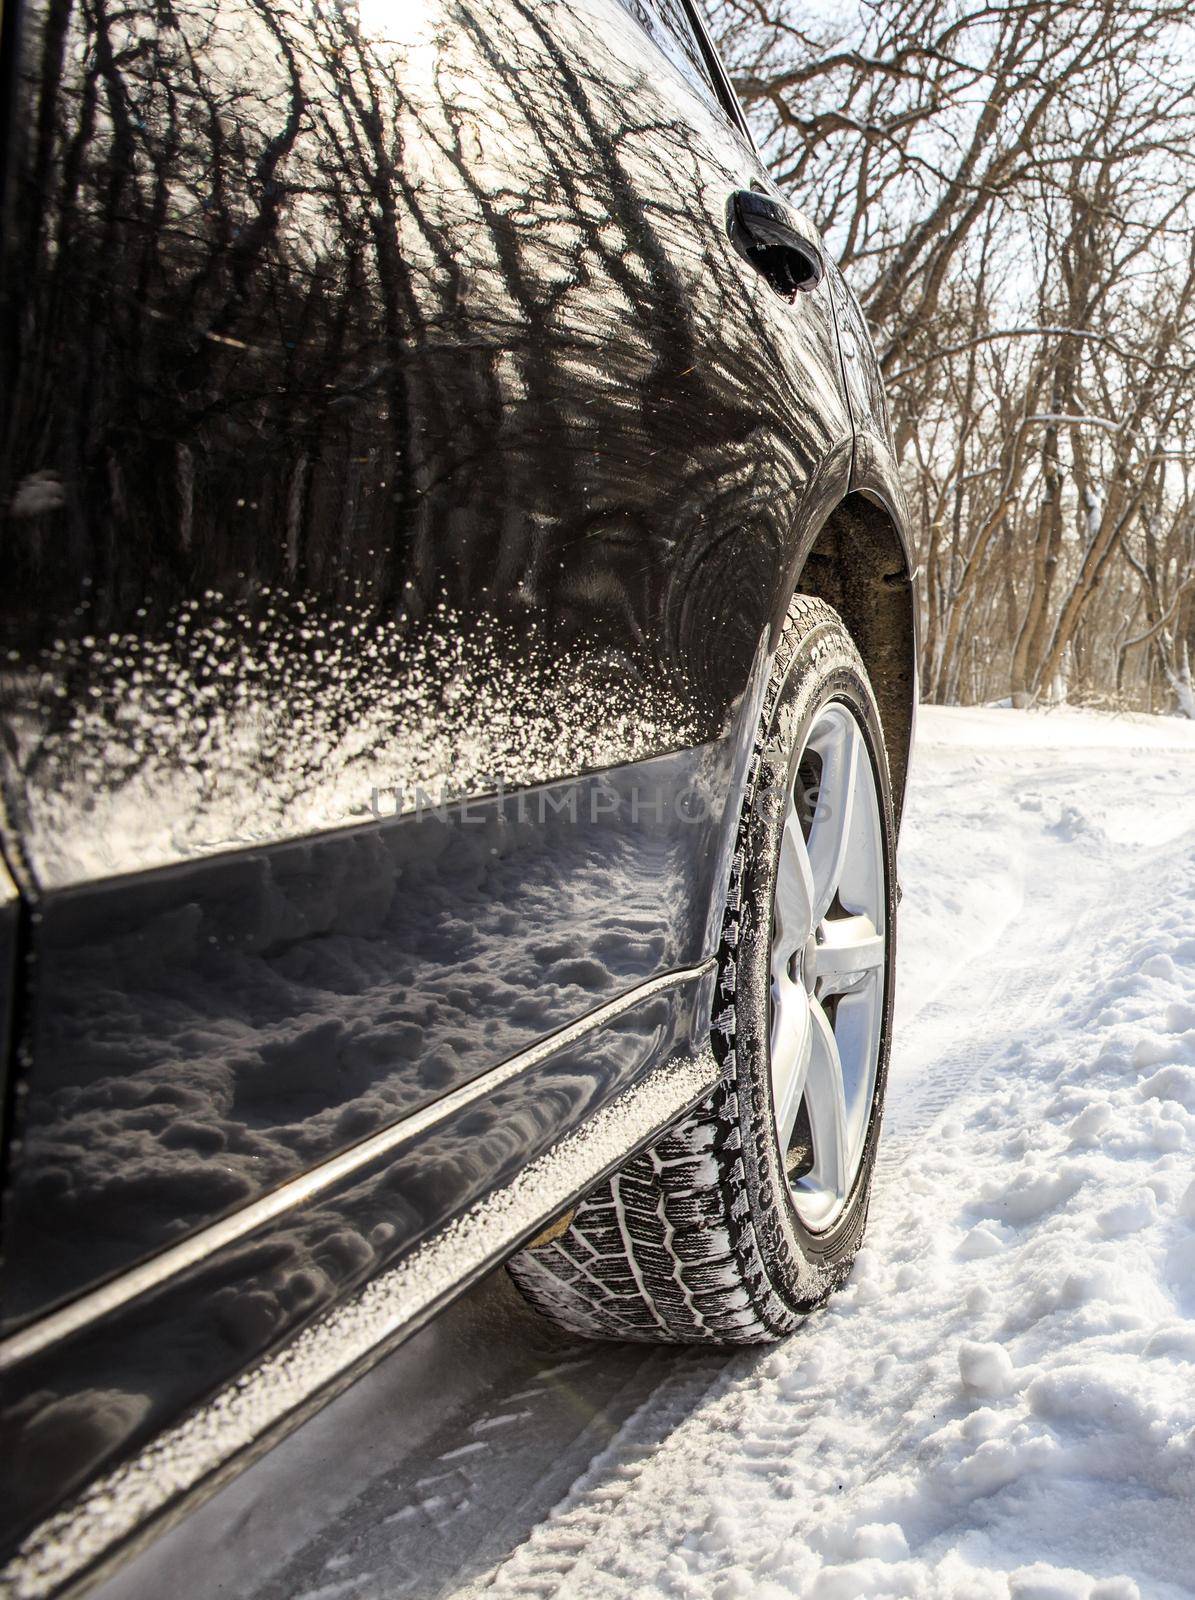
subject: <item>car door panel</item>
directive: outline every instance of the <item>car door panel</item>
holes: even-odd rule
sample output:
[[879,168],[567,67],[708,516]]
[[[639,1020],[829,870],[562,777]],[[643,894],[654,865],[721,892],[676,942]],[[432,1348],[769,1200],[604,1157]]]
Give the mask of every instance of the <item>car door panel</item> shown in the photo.
[[725,864],[728,747],[716,745],[570,783],[464,804],[438,806],[305,842],[246,851],[48,897],[39,913],[38,1001],[30,1045],[36,1065],[8,1196],[3,1332],[23,1324],[413,1114],[654,975],[699,964],[712,948],[711,912]]
[[[788,306],[724,244],[725,197],[748,178],[755,157],[670,66],[661,87],[633,21],[611,0],[571,9],[509,1],[452,7],[451,44],[399,6],[317,19],[305,66],[295,57],[290,14],[223,0],[215,21],[251,41],[241,164],[204,124],[180,133],[164,96],[183,79],[220,104],[230,65],[212,40],[186,56],[164,35],[122,73],[104,54],[117,23],[77,15],[88,49],[51,99],[65,139],[89,85],[142,107],[140,142],[168,177],[188,173],[256,205],[240,234],[183,234],[203,209],[151,185],[115,135],[89,134],[110,183],[90,208],[44,179],[56,252],[43,274],[64,293],[41,316],[80,341],[95,391],[82,432],[76,378],[65,382],[17,489],[25,547],[9,605],[9,810],[40,910],[41,951],[10,1209],[18,1271],[28,1183],[99,1225],[79,1151],[88,1144],[133,1182],[121,1120],[159,1158],[139,1083],[159,1081],[177,1100],[176,1150],[187,1149],[186,1108],[213,1094],[234,1147],[268,1141],[295,1101],[304,1131],[285,1161],[255,1157],[259,1181],[233,1174],[220,1149],[189,1151],[196,1174],[168,1229],[195,1225],[299,1164],[327,1158],[349,1134],[344,1080],[411,1079],[386,1105],[399,1116],[445,1068],[409,1044],[424,987],[391,945],[392,968],[359,998],[363,1041],[345,1051],[333,1036],[342,1028],[290,973],[386,903],[382,879],[351,906],[355,867],[338,824],[417,784],[462,796],[565,774],[724,734],[744,692],[811,482],[848,433],[828,303],[809,295]],[[101,1274],[160,1241],[151,1207],[63,1257]],[[317,911],[300,910],[252,852],[223,860],[229,842],[294,838]],[[532,1029],[586,995],[530,994],[518,940],[492,946],[493,982],[526,999]],[[264,947],[288,946],[259,992],[223,962],[250,958],[257,916],[280,918]],[[492,872],[469,898],[469,918],[500,924],[518,891]],[[659,959],[674,945],[672,882],[644,878]],[[95,1111],[94,1132],[58,1145],[65,1102]],[[138,262],[138,294],[114,279],[100,243]],[[182,877],[140,888],[130,869],[186,862]],[[601,918],[574,930],[576,959],[595,961]],[[44,353],[22,350],[30,388],[53,375]],[[331,199],[313,183],[309,163],[332,153]],[[13,1281],[9,1301],[27,1315],[43,1297]],[[106,312],[88,333],[70,321],[75,304]],[[430,888],[392,912],[415,928]],[[367,311],[336,303],[330,285],[351,289]],[[123,1113],[103,1103],[123,1077]],[[65,1266],[50,1298],[72,1292]]]
[[[5,243],[5,387],[0,495],[11,578],[1,597],[4,839],[31,913],[4,1200],[6,1327],[22,1331],[465,1086],[597,1006],[713,953],[743,754],[770,637],[820,519],[847,489],[853,442],[826,289],[785,302],[727,245],[727,198],[764,177],[756,155],[714,102],[659,54],[616,0],[443,0],[292,11],[273,0],[166,0],[152,29],[101,5],[69,11],[31,0],[24,6],[19,157]],[[185,1274],[161,1323],[153,1301],[72,1335],[40,1387],[12,1399],[6,1422],[48,1446],[34,1514],[69,1460],[74,1484],[226,1381],[576,1127],[663,1053],[699,1046],[711,999],[705,989],[631,1040],[570,1056],[573,1087],[482,1108],[502,1137],[435,1151],[436,1203],[394,1199],[421,1171],[407,1152],[365,1206],[371,1239],[389,1193],[400,1225],[385,1248],[313,1277],[251,1250],[219,1258],[220,1285]],[[588,795],[642,790],[659,813],[574,822],[554,809],[510,820],[510,792]],[[253,1305],[265,1274],[267,1312],[215,1337],[212,1306],[225,1289]],[[445,821],[416,816],[419,791],[450,810]],[[335,1233],[329,1211],[284,1226]],[[676,808],[696,791],[709,802],[697,823]]]
[[[251,1207],[232,1214],[229,1236],[203,1240],[189,1259],[150,1258],[141,1281],[114,1280],[114,1288],[137,1292],[95,1315],[84,1297],[0,1344],[0,1539],[9,1551],[68,1496],[104,1470],[120,1472],[119,1486],[102,1487],[81,1522],[103,1545],[127,1533],[119,1519],[158,1511],[277,1426],[293,1425],[295,1412],[415,1326],[534,1231],[537,1222],[624,1159],[630,1150],[618,1111],[627,1094],[658,1078],[661,1059],[678,1063],[660,1094],[659,1126],[712,1087],[718,1072],[706,1045],[714,980],[712,966],[639,1001],[595,1030],[563,1035],[522,1070],[454,1109],[440,1104],[416,1138],[347,1164],[299,1204],[260,1219]],[[27,1552],[35,1565],[64,1559],[52,1527]]]

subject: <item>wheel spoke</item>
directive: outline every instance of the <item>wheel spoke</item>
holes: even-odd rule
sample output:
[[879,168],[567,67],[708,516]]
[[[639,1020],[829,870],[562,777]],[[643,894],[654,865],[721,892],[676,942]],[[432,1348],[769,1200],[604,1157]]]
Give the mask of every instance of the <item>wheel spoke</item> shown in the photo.
[[842,1067],[833,1030],[820,1004],[812,1000],[809,1005],[811,1045],[805,1088],[805,1099],[813,1145],[813,1166],[802,1181],[802,1188],[819,1193],[830,1204],[845,1197],[848,1168],[848,1121]]
[[873,1084],[873,1056],[878,1040],[883,989],[881,969],[873,969],[864,982],[838,1000],[834,1018],[834,1033],[843,1070],[844,1092],[847,1106],[849,1171],[853,1171],[866,1139]]
[[781,843],[774,903],[772,952],[774,967],[784,969],[794,953],[804,947],[813,927],[814,886],[809,857],[796,808],[790,805],[787,812]]
[[794,982],[785,975],[773,981],[773,1004],[770,1052],[773,1098],[777,1122],[778,1141],[782,1155],[787,1150],[804,1091],[812,1044],[809,998],[803,984]]
[[822,767],[817,799],[808,845],[808,852],[813,881],[813,923],[821,921],[832,903],[842,875],[850,838],[852,813],[859,770],[861,739],[853,718],[846,714],[834,718],[825,731],[810,747],[820,758]]
[[824,920],[820,926],[817,953],[816,975],[819,982],[818,994],[823,998],[853,989],[870,973],[883,965],[885,956],[885,940],[869,916],[855,915]]

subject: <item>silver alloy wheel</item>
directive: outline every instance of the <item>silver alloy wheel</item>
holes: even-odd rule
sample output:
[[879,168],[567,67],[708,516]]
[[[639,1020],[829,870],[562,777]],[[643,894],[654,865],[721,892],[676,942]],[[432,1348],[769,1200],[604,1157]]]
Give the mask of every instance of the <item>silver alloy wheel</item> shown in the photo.
[[851,1194],[864,1152],[875,1089],[883,1017],[886,964],[886,889],[879,801],[870,755],[859,723],[845,703],[832,700],[818,711],[788,791],[774,899],[770,970],[770,1067],[778,1135],[796,1214],[810,1232],[826,1231],[837,1219]]

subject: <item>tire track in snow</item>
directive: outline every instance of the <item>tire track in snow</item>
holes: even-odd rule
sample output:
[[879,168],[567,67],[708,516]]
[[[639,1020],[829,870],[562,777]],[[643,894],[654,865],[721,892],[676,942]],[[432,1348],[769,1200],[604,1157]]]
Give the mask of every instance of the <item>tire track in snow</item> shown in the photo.
[[[964,1090],[994,1081],[1009,1037],[1025,1032],[1034,1020],[1048,1018],[1052,998],[1074,981],[1073,954],[1093,946],[1107,927],[1116,925],[1140,893],[1142,874],[1195,844],[1195,829],[1166,837],[1164,843],[1110,848],[1098,820],[1094,840],[1085,836],[1085,819],[1072,797],[1086,775],[1065,764],[1057,773],[1032,773],[1029,792],[1023,751],[983,757],[984,784],[1003,797],[1003,812],[1022,824],[1005,843],[1018,870],[1020,902],[993,940],[927,1003],[909,1016],[902,985],[898,984],[897,1029],[881,1159],[886,1169],[908,1161],[916,1143]],[[932,828],[934,812],[947,811],[969,776],[964,766],[935,775],[930,805],[913,796],[914,829],[921,813]],[[1117,752],[1117,758],[1149,759],[1149,747]],[[1066,851],[1074,865],[1070,873],[1058,870],[1059,851]],[[1129,812],[1139,801],[1126,791],[1119,808]],[[967,872],[970,863],[955,860],[952,870]]]

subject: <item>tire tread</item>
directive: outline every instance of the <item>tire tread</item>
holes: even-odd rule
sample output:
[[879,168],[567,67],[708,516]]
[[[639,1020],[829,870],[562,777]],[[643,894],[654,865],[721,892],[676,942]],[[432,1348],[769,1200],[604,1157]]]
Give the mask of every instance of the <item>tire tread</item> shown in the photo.
[[718,957],[717,1012],[712,1024],[713,1044],[724,1074],[716,1089],[649,1150],[636,1155],[580,1203],[569,1227],[557,1240],[523,1250],[509,1262],[509,1272],[525,1298],[540,1312],[569,1331],[595,1338],[652,1342],[735,1344],[770,1342],[792,1330],[834,1285],[803,1306],[793,1307],[778,1294],[769,1277],[757,1237],[742,1154],[734,1005],[747,824],[764,758],[764,740],[785,673],[795,651],[823,627],[849,642],[837,613],[820,599],[797,595],[789,606],[754,745],[726,896]]

